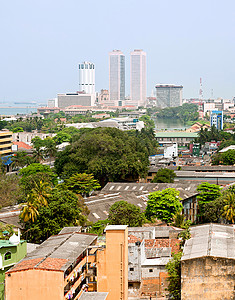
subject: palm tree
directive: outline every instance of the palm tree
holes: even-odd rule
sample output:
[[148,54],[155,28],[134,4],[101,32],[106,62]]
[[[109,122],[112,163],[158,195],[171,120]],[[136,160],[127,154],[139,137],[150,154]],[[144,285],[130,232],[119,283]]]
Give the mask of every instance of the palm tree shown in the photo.
[[27,198],[27,202],[23,204],[23,208],[20,214],[20,218],[22,218],[24,222],[28,222],[29,221],[34,222],[36,219],[39,213],[38,210],[38,204],[33,201],[33,199],[31,199],[31,195],[28,195]]
[[225,196],[225,200],[227,203],[224,207],[224,211],[223,216],[227,219],[225,220],[231,221],[234,225],[235,213],[235,194],[231,193],[229,193]]
[[15,168],[21,168],[27,165],[28,157],[27,159],[28,154],[24,151],[19,151],[17,152],[16,152],[12,158],[13,164],[12,162],[12,167]]
[[55,156],[57,152],[56,144],[54,140],[52,138],[48,137],[44,140],[45,147],[44,151],[47,156],[49,156],[50,160],[50,164],[51,162],[51,158],[55,157]]
[[39,162],[44,159],[44,152],[42,148],[35,148],[33,152],[33,156],[37,162]]
[[46,200],[50,197],[52,188],[50,187],[48,183],[40,181],[39,184],[35,182],[35,186],[32,190],[31,193],[27,195],[27,202],[23,204],[23,208],[21,213],[20,216],[23,220],[24,222],[28,222],[29,221],[34,222],[39,214],[38,209],[42,206],[48,206],[48,201]]
[[47,206],[47,199],[50,197],[52,188],[50,186],[47,182],[43,182],[41,181],[38,183],[35,182],[35,187],[32,189],[31,194],[32,199],[33,197],[33,202],[37,203],[40,207],[42,205]]

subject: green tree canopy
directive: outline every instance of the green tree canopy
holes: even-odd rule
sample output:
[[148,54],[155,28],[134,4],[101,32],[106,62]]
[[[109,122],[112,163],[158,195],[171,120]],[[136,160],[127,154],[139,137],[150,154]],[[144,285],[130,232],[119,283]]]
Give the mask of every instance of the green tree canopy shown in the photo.
[[57,184],[57,177],[56,175],[49,166],[40,164],[41,163],[34,163],[30,165],[22,169],[21,169],[19,173],[21,177],[20,181],[20,185],[25,196],[29,194],[33,188],[35,188],[36,184],[39,184],[39,182],[46,182],[53,186]]
[[81,203],[76,195],[70,191],[66,190],[59,190],[55,188],[52,191],[51,195],[48,199],[48,206],[40,206],[38,210],[38,214],[36,220],[32,223],[31,221],[25,222],[22,220],[24,226],[24,230],[23,237],[30,242],[34,242],[39,243],[47,239],[49,236],[57,234],[63,227],[68,226],[72,226],[83,225],[86,220],[86,216],[82,215],[82,210],[83,203]]
[[14,127],[12,131],[13,133],[22,132],[24,131],[22,127]]
[[222,195],[221,192],[221,188],[220,186],[215,184],[211,184],[207,182],[203,182],[197,187],[197,191],[201,193],[198,196],[199,202],[198,200],[199,210],[199,218],[200,216],[203,220],[204,219],[205,205],[205,204],[215,200],[216,199]]
[[234,165],[235,163],[235,150],[231,149],[225,152],[221,153],[219,153],[215,154],[212,158],[212,164],[215,165]]
[[92,224],[89,230],[89,234],[90,233],[96,234],[100,236],[103,234],[105,228],[109,222],[109,220],[107,219],[105,220],[101,220],[96,222]]
[[57,152],[56,143],[51,137],[47,137],[47,138],[43,140],[44,150],[45,155],[50,157],[50,159],[55,157]]
[[17,151],[12,158],[12,167],[15,168],[24,168],[22,167],[27,166],[29,165],[33,162],[33,158],[26,153],[28,152],[22,151]]
[[12,205],[14,205],[22,201],[22,196],[23,198],[22,192],[19,185],[19,178],[18,176],[13,174],[11,175],[7,175],[1,172],[0,173],[0,196],[1,194],[0,201],[0,208]]
[[94,174],[94,177],[99,180],[102,186],[109,181],[121,181],[129,179],[135,180],[146,175],[147,173],[149,161],[148,160],[148,149],[142,145],[138,139],[127,134],[129,133],[113,128],[96,128],[94,129],[88,129],[79,131],[79,134],[73,136],[72,144],[58,154],[55,164],[55,169],[58,175],[67,178],[76,173],[81,173]]
[[44,146],[44,140],[43,140],[39,137],[37,136],[33,138],[32,141],[33,146],[35,149],[39,149]]
[[53,137],[54,142],[55,140],[56,145],[58,145],[64,142],[70,142],[71,140],[71,135],[65,132],[61,131],[62,132],[58,132],[55,137]]
[[5,129],[8,123],[7,121],[0,121],[0,130],[4,129],[4,127]]
[[168,223],[172,222],[174,217],[176,213],[181,211],[183,207],[182,203],[180,202],[181,198],[179,196],[179,191],[178,191],[173,188],[168,188],[166,189],[161,191],[157,191],[149,194],[148,199],[147,205],[145,213],[146,217],[150,220],[153,218],[157,218]]
[[144,122],[145,126],[145,128],[149,129],[152,128],[154,129],[155,128],[155,124],[154,122],[149,115],[144,115],[140,117],[139,120]]
[[115,225],[127,225],[131,227],[141,227],[143,223],[145,218],[143,213],[141,213],[140,208],[136,206],[125,201],[120,201],[116,202],[110,207],[109,212],[109,223]]
[[220,197],[208,203],[205,203],[204,208],[204,215],[203,215],[205,222],[210,222],[219,223],[221,218],[224,211],[224,207],[226,204],[226,202],[224,198],[222,197]]
[[235,194],[233,193],[228,192],[224,198],[225,202],[224,211],[222,215],[227,220],[233,223],[234,225],[235,215]]
[[176,175],[174,171],[166,168],[160,168],[157,172],[152,181],[154,183],[173,183],[174,181],[174,177],[175,179]]
[[88,174],[84,173],[80,174],[76,173],[78,174],[73,174],[69,179],[65,179],[65,181],[62,185],[66,187],[68,189],[72,191],[76,194],[79,194],[83,196],[88,196],[91,191],[101,188],[99,182],[95,179],[94,178],[93,174]]
[[166,269],[168,272],[169,277],[167,279],[169,283],[167,290],[168,290],[170,297],[170,299],[179,300],[181,299],[181,262],[182,252],[178,252],[180,253],[175,253],[172,258],[166,265]]
[[159,111],[157,115],[158,118],[177,118],[183,121],[184,122],[192,121],[196,121],[197,120],[199,116],[198,109],[197,105],[185,103],[181,106],[175,107],[165,108]]

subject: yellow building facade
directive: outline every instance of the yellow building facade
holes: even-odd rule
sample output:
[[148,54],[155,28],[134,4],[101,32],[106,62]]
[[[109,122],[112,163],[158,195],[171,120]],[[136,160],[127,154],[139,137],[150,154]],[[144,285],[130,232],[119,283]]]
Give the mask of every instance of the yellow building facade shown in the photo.
[[11,148],[13,143],[11,142],[13,141],[12,132],[8,131],[0,131],[0,155],[10,155],[12,153],[12,149]]

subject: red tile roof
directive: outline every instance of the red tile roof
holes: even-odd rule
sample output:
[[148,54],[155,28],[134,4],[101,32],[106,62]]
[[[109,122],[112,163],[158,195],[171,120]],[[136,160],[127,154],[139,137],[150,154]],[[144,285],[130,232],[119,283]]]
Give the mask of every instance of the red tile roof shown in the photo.
[[8,273],[19,271],[22,271],[32,269],[41,269],[48,270],[59,271],[63,265],[65,265],[68,261],[67,259],[51,258],[49,257],[45,259],[42,257],[40,258],[30,259],[24,260],[15,265]]
[[32,269],[44,258],[34,258],[36,259],[32,259],[24,260],[22,261],[17,264],[12,268],[7,273],[18,271],[20,271]]
[[171,252],[178,253],[180,250],[180,240],[178,239],[145,239],[145,247],[148,248],[158,248],[167,247],[171,247]]
[[49,257],[47,258],[40,263],[37,267],[37,269],[56,270],[60,270],[63,265],[67,263],[68,260],[67,259],[51,258]]
[[18,146],[18,148],[29,149],[27,150],[32,149],[32,146],[29,145],[23,142],[13,142],[13,144]]
[[138,241],[142,242],[142,239],[139,238],[133,235],[129,234],[128,237],[128,243],[136,243]]

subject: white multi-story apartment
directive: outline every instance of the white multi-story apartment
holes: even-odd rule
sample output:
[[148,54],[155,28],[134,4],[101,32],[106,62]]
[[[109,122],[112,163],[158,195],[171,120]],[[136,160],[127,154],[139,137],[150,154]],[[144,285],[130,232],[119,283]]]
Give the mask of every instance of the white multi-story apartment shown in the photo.
[[130,81],[131,79],[130,86],[130,95],[132,104],[136,106],[145,106],[146,98],[146,53],[142,50],[134,50],[131,54],[131,66]]
[[125,57],[123,53],[119,50],[113,50],[113,51],[109,53],[109,100],[114,104],[112,105],[122,106],[125,99]]
[[84,62],[80,64],[79,65],[79,91],[83,91],[87,94],[95,94],[95,67],[93,63],[89,62]]

